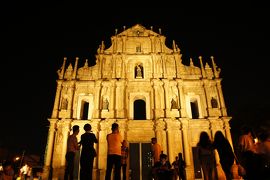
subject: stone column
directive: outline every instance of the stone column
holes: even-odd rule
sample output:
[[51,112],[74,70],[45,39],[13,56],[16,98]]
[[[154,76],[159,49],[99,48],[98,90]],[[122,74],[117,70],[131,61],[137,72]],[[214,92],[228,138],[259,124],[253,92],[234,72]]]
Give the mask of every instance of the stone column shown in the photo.
[[158,118],[164,117],[164,111],[162,107],[162,105],[164,102],[163,88],[162,87],[163,82],[159,81],[161,80],[155,79],[153,81],[154,97],[154,113],[155,119],[159,119]]
[[221,111],[223,116],[227,116],[227,112],[226,108],[223,94],[221,84],[221,80],[219,80],[221,79],[217,80],[217,88],[220,102],[221,106]]
[[125,118],[125,114],[126,114],[124,107],[125,88],[124,90],[124,88],[125,80],[118,80],[120,81],[116,81],[116,91],[115,102],[116,100],[115,104],[116,114],[116,118]]
[[188,119],[181,119],[182,130],[183,136],[184,154],[185,161],[187,166],[190,166],[191,165],[191,161],[190,156],[191,156],[190,152],[190,148],[188,135]]
[[96,118],[100,118],[100,97],[101,83],[102,81],[101,80],[97,80],[95,83],[95,92],[94,97],[95,95],[94,100],[94,104],[95,106],[94,105],[93,116],[91,117]]
[[126,53],[126,38],[127,40],[126,36],[122,36],[122,43],[123,41],[122,49],[123,47],[122,52]]
[[230,126],[229,122],[231,118],[232,117],[224,117],[222,118],[224,122],[225,135],[228,140],[230,143],[232,148],[233,148],[233,144],[230,130],[231,129]]
[[[99,140],[99,134],[98,136],[99,130],[99,121],[101,120],[97,119],[93,119],[91,123],[92,129],[92,131],[95,135],[98,140]],[[93,167],[93,179],[99,179],[98,176],[98,171],[97,162],[98,162],[97,158],[94,158]],[[96,151],[97,152],[98,152],[98,148],[99,144],[98,143],[94,143],[94,147]]]
[[109,106],[110,118],[115,118],[115,113],[116,105],[115,103],[116,95],[115,91],[116,93],[115,89],[116,91],[116,85],[115,87],[116,80],[114,79],[113,78],[110,82],[110,96],[109,94],[110,98],[110,102]]
[[151,52],[152,54],[155,50],[154,49],[154,36],[150,36],[151,46]]
[[62,80],[58,80],[57,83],[57,87],[55,99],[54,103],[54,107],[53,109],[52,116],[50,117],[54,118],[57,118],[58,114],[59,104],[60,100],[60,96],[61,86],[63,81]]
[[168,151],[168,158],[170,162],[173,162],[175,160],[175,156],[177,156],[179,152],[182,152],[182,144],[180,132],[180,122],[174,119],[170,119],[165,119],[167,127],[167,131]]
[[44,165],[42,178],[44,179],[48,179],[49,178],[50,166],[52,162],[52,158],[53,154],[52,155],[54,143],[55,131],[55,126],[57,119],[49,119],[50,125],[48,133],[46,149],[44,160]]
[[104,120],[100,121],[100,129],[98,137],[98,147],[97,152],[98,156],[97,157],[99,173],[100,179],[104,179],[105,177],[106,168],[107,154],[107,142],[106,137],[109,132],[110,134],[109,128],[110,130],[111,124],[107,120]]
[[[70,124],[71,120],[70,119],[66,119],[57,122],[56,125],[58,129],[56,141],[54,143],[53,158],[52,162],[53,172],[53,179],[55,178],[64,177],[65,166],[66,160],[65,161],[65,156],[67,149],[67,141],[69,133],[70,128]],[[60,136],[60,131],[61,133],[61,138],[59,138]]]
[[[66,162],[65,156],[67,149],[67,144],[68,136],[70,135],[70,131],[72,127],[71,126],[70,124],[72,120],[66,120],[63,124],[63,130],[62,128],[63,134],[62,150],[63,149],[62,151],[61,166],[65,166],[65,162]],[[78,142],[80,138],[77,136]]]
[[167,146],[166,137],[166,133],[164,129],[165,129],[165,123],[161,118],[160,120],[156,120],[155,129],[156,133],[156,137],[158,142],[161,146],[162,149],[165,154],[167,154]]
[[70,97],[70,101],[68,101],[68,116],[65,118],[72,118],[73,111],[72,110],[73,107],[72,107],[74,103],[74,96],[75,82],[73,81],[71,82],[70,83],[70,84],[68,88],[68,96]]
[[183,118],[187,117],[186,106],[185,102],[186,104],[185,98],[183,86],[183,80],[177,80],[179,93],[180,93],[180,109],[181,115],[179,116]]
[[169,83],[170,82],[166,79],[161,80],[164,82],[165,96],[165,108],[166,106],[165,111],[165,115],[166,113],[165,117],[170,117],[170,104],[169,93],[168,91],[170,87]]

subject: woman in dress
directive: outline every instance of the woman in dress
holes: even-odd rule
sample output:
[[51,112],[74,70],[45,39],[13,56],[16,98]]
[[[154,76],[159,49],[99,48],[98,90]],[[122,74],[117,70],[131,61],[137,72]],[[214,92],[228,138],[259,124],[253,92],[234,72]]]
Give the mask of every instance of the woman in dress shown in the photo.
[[204,132],[201,132],[199,141],[197,145],[198,149],[198,155],[200,163],[202,168],[204,179],[205,180],[217,180],[216,171],[216,164],[215,159],[214,148],[212,143],[207,132],[203,131]]

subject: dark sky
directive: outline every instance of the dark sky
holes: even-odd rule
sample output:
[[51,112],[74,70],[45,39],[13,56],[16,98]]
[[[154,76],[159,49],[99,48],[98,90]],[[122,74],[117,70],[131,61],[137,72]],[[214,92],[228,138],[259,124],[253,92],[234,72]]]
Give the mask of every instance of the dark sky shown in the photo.
[[123,8],[114,4],[105,8],[88,4],[38,4],[7,4],[2,12],[1,31],[1,86],[0,90],[1,94],[1,115],[0,146],[8,147],[12,150],[20,151],[24,149],[29,153],[43,154],[45,149],[48,126],[47,118],[51,115],[56,88],[56,72],[62,64],[64,55],[70,60],[74,60],[77,55],[80,59],[88,58],[93,65],[96,51],[100,43],[103,39],[108,48],[110,44],[110,39],[116,28],[121,32],[124,26],[128,28],[138,23],[148,28],[153,25],[153,31],[158,32],[158,28],[162,28],[162,34],[167,37],[166,45],[172,48],[172,40],[176,41],[180,48],[183,56],[183,63],[188,65],[191,56],[195,65],[199,67],[198,56],[203,56],[203,60],[210,63],[210,56],[214,55],[217,66],[221,68],[223,91],[229,116],[233,117],[231,122],[233,137],[236,137],[240,126],[246,124],[257,128],[264,122],[268,121],[269,95],[269,72],[268,68],[269,58],[266,54],[269,46],[266,41],[267,31],[267,9],[247,5],[240,8],[234,8],[219,6],[215,8],[202,8],[191,6],[186,7],[170,5],[159,7],[155,5],[137,5],[133,8],[130,4]]

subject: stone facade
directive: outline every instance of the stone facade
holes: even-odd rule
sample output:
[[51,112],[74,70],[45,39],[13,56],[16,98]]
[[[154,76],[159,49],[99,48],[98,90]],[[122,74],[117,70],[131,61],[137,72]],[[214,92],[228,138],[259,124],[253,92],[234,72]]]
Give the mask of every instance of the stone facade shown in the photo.
[[[200,56],[198,60],[199,67],[195,66],[191,57],[189,66],[182,64],[182,57],[178,45],[173,41],[172,48],[168,48],[165,44],[166,37],[161,34],[161,30],[157,33],[138,24],[119,33],[116,29],[115,35],[111,37],[111,46],[106,49],[103,41],[97,50],[95,66],[89,66],[87,58],[82,67],[78,67],[79,58],[76,58],[75,63],[67,65],[67,58],[65,58],[62,67],[57,71],[58,75],[56,94],[52,114],[49,119],[50,125],[45,156],[43,179],[49,179],[49,171],[52,172],[52,179],[63,179],[64,174],[67,139],[73,125],[79,125],[81,130],[78,139],[83,132],[83,125],[90,122],[93,131],[98,139],[98,143],[95,147],[98,154],[95,159],[93,175],[94,179],[104,179],[106,168],[106,162],[107,148],[106,135],[111,132],[111,123],[116,122],[120,125],[121,136],[127,140],[133,154],[129,156],[128,175],[134,179],[135,172],[141,180],[145,179],[142,172],[143,162],[149,163],[149,157],[145,155],[144,145],[149,148],[151,137],[157,137],[158,143],[162,146],[164,153],[168,155],[170,162],[173,162],[178,153],[182,151],[186,166],[187,179],[195,179],[194,169],[196,162],[193,152],[199,139],[200,132],[205,131],[212,137],[217,130],[221,130],[232,144],[229,121],[231,118],[227,114],[221,86],[220,69],[216,65],[212,56],[210,60],[212,67],[207,63],[204,64]],[[138,157],[139,170],[133,170],[130,165],[133,157]],[[76,173],[79,169],[79,163],[77,159],[76,164]]]

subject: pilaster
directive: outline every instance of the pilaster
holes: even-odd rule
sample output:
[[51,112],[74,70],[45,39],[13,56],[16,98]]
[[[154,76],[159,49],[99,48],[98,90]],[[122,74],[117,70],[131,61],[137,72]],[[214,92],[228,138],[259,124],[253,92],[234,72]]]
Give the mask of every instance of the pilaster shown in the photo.
[[94,101],[94,105],[93,116],[91,117],[96,118],[100,118],[100,101],[101,97],[100,99],[101,84],[102,81],[101,80],[97,80],[95,83],[94,89],[95,95],[93,96],[95,96]]
[[120,81],[116,81],[116,96],[114,97],[118,97],[115,100],[116,117],[117,118],[125,118],[126,113],[124,108],[125,104],[124,106],[125,100],[124,102],[125,92],[125,88],[124,90],[125,84],[125,80],[118,80]]
[[62,88],[61,88],[63,81],[61,80],[57,80],[57,86],[55,99],[54,104],[52,115],[51,117],[53,118],[57,118],[59,110],[60,94]]
[[232,148],[235,147],[233,145],[230,129],[231,129],[230,126],[229,122],[231,119],[231,117],[222,117],[223,123],[224,121],[224,125],[225,135],[226,137],[230,143]]
[[57,119],[49,119],[50,124],[48,134],[46,149],[45,154],[44,161],[44,165],[42,177],[44,179],[48,179],[49,177],[50,170],[51,166],[52,159],[53,153],[52,155],[54,143],[55,130],[55,126],[57,121]]
[[224,99],[221,85],[221,80],[219,80],[221,79],[217,80],[217,88],[220,101],[221,105],[221,108],[222,116],[227,116],[227,112]]
[[172,118],[168,118],[166,119],[165,120],[167,129],[166,130],[167,132],[168,156],[169,161],[172,162],[174,161],[176,156],[178,156],[178,153],[181,152],[182,152],[182,141],[181,136],[182,138],[180,131],[180,122],[177,120]]
[[155,130],[157,141],[161,146],[162,149],[165,154],[167,154],[167,148],[166,137],[165,126],[165,122],[161,119],[157,120],[156,119],[155,126]]
[[179,93],[180,93],[180,110],[181,114],[180,117],[185,118],[187,117],[186,107],[185,103],[186,104],[184,93],[184,87],[183,89],[184,83],[183,85],[183,80],[177,80]]

